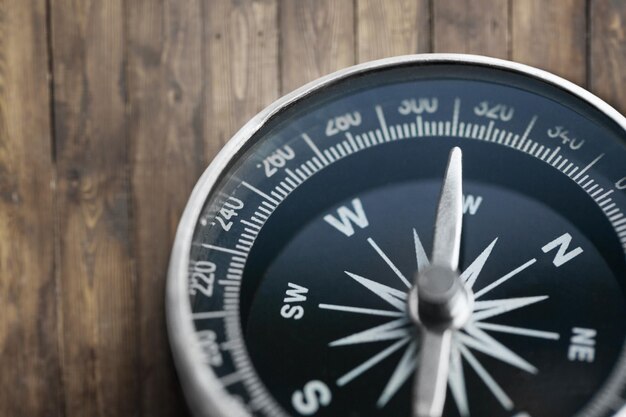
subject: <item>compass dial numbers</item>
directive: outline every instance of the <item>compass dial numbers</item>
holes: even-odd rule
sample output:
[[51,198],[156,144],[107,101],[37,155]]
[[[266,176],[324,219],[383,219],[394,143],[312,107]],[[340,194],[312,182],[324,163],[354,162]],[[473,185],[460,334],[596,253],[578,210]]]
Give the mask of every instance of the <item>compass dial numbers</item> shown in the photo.
[[447,153],[456,145],[464,151],[463,235],[460,274],[476,301],[469,323],[453,335],[445,415],[535,416],[614,415],[605,398],[618,403],[625,393],[622,360],[626,327],[617,319],[626,313],[625,289],[626,217],[626,180],[623,166],[626,156],[622,132],[569,95],[526,78],[497,71],[461,76],[457,68],[446,68],[414,76],[404,71],[366,77],[345,87],[339,86],[286,111],[282,118],[267,123],[257,134],[263,138],[234,162],[202,210],[193,236],[187,277],[193,324],[205,367],[212,369],[220,385],[252,414],[269,416],[410,415],[410,390],[421,340],[407,314],[407,294],[417,272],[428,264],[437,197]]

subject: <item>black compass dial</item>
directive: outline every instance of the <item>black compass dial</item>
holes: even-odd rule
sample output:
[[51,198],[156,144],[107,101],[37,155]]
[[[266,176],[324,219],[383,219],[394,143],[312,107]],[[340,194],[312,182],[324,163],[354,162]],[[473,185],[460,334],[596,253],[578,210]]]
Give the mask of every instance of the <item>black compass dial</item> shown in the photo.
[[538,417],[613,416],[621,409],[626,391],[626,151],[624,130],[599,107],[549,82],[526,74],[474,64],[443,63],[407,64],[354,74],[279,110],[221,169],[219,182],[205,199],[191,241],[187,282],[192,310],[190,317],[201,354],[198,364],[223,391],[255,416],[411,416],[414,379],[420,366],[423,330],[409,316],[408,295],[419,272],[430,265],[437,205],[451,148],[460,147],[463,157],[463,216],[459,276],[474,300],[469,319],[451,335],[444,416]]
[[[297,217],[298,199],[322,191],[303,188],[271,219],[257,241],[258,249],[251,252],[249,263],[251,276],[261,276],[256,288],[244,286],[245,334],[252,361],[280,401],[288,405],[293,393],[289,388],[312,376],[339,386],[331,404],[318,415],[410,415],[409,390],[420,340],[406,314],[406,295],[416,271],[428,262],[436,202],[441,183],[428,179],[430,170],[445,164],[445,148],[434,147],[425,153],[412,153],[409,141],[403,146],[374,149],[354,162],[348,182],[366,178],[371,166],[385,164],[382,172],[394,170],[393,161],[399,158],[417,168],[416,177],[361,191],[335,203],[292,234],[283,228],[281,216]],[[546,167],[503,148],[482,159],[483,148],[472,143],[463,150],[467,168],[462,269],[476,297],[473,321],[453,339],[460,363],[449,382],[466,387],[457,400],[467,411],[459,413],[451,401],[449,415],[480,415],[509,416],[522,410],[532,415],[571,416],[589,400],[588,393],[597,391],[613,369],[626,333],[625,325],[615,318],[626,314],[623,291],[609,261],[602,254],[609,249],[601,242],[593,243],[568,217],[563,211],[558,211],[558,201],[546,202],[488,180],[491,175],[501,175],[498,168],[489,169],[489,158],[494,158],[539,180],[569,202],[576,201],[576,189],[566,179],[546,176]],[[583,211],[596,231],[606,225],[600,212],[585,198],[571,207]],[[594,351],[572,347],[573,338],[594,335]],[[342,173],[339,165],[308,185],[321,186]],[[356,214],[349,228],[340,221],[342,207],[345,219],[350,211]],[[355,391],[367,396],[355,403]],[[558,249],[567,243],[569,247],[561,256]],[[472,172],[472,158],[480,168]],[[288,244],[276,249],[273,241]],[[447,140],[447,148],[460,142]]]

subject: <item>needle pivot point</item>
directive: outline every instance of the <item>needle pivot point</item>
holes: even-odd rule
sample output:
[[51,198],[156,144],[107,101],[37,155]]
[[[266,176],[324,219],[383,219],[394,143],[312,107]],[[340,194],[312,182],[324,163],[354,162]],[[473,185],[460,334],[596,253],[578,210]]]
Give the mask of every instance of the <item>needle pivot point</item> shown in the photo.
[[457,272],[446,267],[431,265],[420,272],[416,278],[415,292],[413,290],[409,308],[413,321],[427,327],[435,329],[460,329],[470,317],[473,307],[473,298],[460,279]]

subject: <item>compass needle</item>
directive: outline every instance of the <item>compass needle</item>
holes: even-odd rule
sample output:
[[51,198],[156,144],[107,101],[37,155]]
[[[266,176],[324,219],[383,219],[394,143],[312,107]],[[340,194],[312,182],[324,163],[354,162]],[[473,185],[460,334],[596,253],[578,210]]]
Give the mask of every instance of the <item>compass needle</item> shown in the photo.
[[555,76],[511,62],[466,55],[416,55],[365,63],[317,80],[270,105],[236,133],[198,180],[180,221],[173,246],[167,281],[167,323],[173,355],[184,393],[194,417],[382,417],[386,416],[417,417],[617,417],[626,407],[626,119],[591,94]]
[[458,343],[453,343],[451,347],[448,383],[451,392],[457,406],[457,408],[461,417],[468,417],[470,416],[464,372],[459,349]]
[[446,385],[448,378],[449,362],[450,358],[451,330],[446,330],[442,332],[436,332],[427,330],[423,332],[421,349],[415,382],[414,413],[414,417],[441,417],[445,400]]
[[463,214],[462,169],[462,153],[459,147],[451,149],[437,209],[434,235],[433,252],[429,267],[417,271],[416,280],[409,302],[412,319],[421,330],[422,344],[414,384],[413,417],[441,417],[445,402],[453,331],[464,325],[472,311],[472,296],[457,272],[459,262]]
[[460,253],[462,223],[463,213],[463,197],[462,184],[463,180],[462,171],[462,153],[460,148],[454,147],[450,153],[448,163],[437,210],[434,236],[433,250],[431,259],[431,263],[448,268],[455,272],[458,268]]

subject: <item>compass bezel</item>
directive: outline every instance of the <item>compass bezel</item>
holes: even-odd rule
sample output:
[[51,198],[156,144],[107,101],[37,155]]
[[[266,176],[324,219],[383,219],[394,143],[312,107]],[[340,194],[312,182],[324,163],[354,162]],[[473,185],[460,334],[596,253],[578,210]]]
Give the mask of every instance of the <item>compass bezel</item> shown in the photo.
[[[206,169],[194,187],[178,226],[170,259],[166,289],[166,314],[169,339],[175,363],[187,402],[194,415],[212,417],[250,416],[241,404],[233,399],[223,387],[210,367],[199,366],[202,362],[202,353],[195,334],[187,283],[192,237],[203,207],[233,163],[238,160],[253,142],[255,134],[271,120],[280,115],[285,109],[331,85],[362,74],[380,71],[394,67],[433,65],[467,65],[507,71],[523,75],[554,86],[585,102],[611,120],[626,133],[626,118],[603,100],[586,90],[556,75],[519,63],[483,56],[459,54],[422,54],[394,57],[365,63],[343,69],[309,83],[275,101],[251,119],[231,138]],[[626,358],[623,354],[619,362],[626,364]],[[616,415],[626,413],[625,405]],[[610,387],[614,374],[607,383]],[[599,401],[597,396],[592,402]]]

